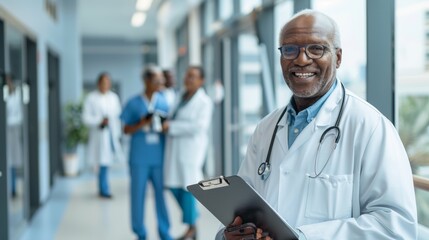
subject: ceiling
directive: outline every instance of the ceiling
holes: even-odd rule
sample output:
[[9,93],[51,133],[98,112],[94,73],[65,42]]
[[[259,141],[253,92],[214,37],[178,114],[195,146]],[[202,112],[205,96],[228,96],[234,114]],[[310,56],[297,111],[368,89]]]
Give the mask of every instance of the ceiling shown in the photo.
[[121,39],[125,40],[143,42],[156,40],[157,30],[162,24],[171,28],[182,22],[189,9],[198,4],[202,0],[154,0],[150,9],[147,14],[147,18],[142,27],[135,28],[130,25],[132,15],[135,11],[136,0],[80,0],[78,6],[80,27],[83,38]]

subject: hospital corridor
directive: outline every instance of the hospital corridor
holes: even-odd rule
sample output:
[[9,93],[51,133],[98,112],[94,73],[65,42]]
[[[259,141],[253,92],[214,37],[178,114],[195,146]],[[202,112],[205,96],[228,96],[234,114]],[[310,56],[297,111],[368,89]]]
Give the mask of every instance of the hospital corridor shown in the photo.
[[279,239],[302,240],[331,239],[394,240],[429,240],[429,0],[45,0],[0,0],[0,240],[182,240]]
[[[43,205],[28,226],[20,240],[48,239],[63,240],[73,240],[77,239],[84,240],[104,239],[107,240],[134,239],[133,234],[130,228],[129,205],[129,178],[127,172],[127,166],[123,163],[117,163],[112,167],[111,188],[113,199],[100,199],[94,192],[96,188],[96,184],[94,180],[94,174],[90,169],[76,177],[71,178],[67,177],[59,179],[45,205]],[[198,239],[211,239],[216,233],[221,226],[220,222],[207,211],[203,206],[199,205],[199,208],[201,216],[197,224],[200,230],[198,233]],[[186,226],[180,223],[181,213],[177,204],[169,192],[165,191],[171,226],[171,232],[174,237],[178,237],[185,231]],[[150,187],[147,196],[146,207],[147,215],[144,217],[147,224],[148,239],[158,239],[154,199],[152,190]]]

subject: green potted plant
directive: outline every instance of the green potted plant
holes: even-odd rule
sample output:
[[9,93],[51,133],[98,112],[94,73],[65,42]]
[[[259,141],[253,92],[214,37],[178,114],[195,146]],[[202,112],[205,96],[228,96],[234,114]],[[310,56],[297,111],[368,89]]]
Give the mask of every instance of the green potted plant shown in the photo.
[[88,139],[88,128],[83,124],[82,117],[83,101],[78,102],[70,102],[65,105],[64,118],[65,142],[64,167],[64,171],[65,175],[69,176],[73,176],[77,174],[79,169],[79,158],[77,152],[77,148],[79,144],[86,143]]

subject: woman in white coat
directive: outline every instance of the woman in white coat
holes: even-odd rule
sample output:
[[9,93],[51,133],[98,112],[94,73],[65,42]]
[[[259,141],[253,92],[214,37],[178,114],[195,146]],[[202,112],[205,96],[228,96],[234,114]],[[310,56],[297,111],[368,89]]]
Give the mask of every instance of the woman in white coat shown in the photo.
[[188,231],[179,239],[196,239],[196,230],[195,225],[198,215],[195,198],[186,190],[186,186],[190,185],[203,179],[202,169],[206,157],[209,140],[208,138],[209,128],[211,122],[213,105],[211,100],[202,87],[204,83],[204,73],[202,68],[197,66],[192,66],[188,68],[185,78],[185,92],[179,100],[170,120],[163,122],[163,128],[168,134],[165,157],[165,184],[172,192],[182,209],[183,213],[183,222],[189,225]]
[[5,77],[9,95],[8,96],[6,101],[7,117],[7,142],[6,142],[8,150],[7,153],[7,159],[8,163],[11,168],[11,190],[13,198],[17,196],[17,181],[18,173],[22,172],[23,164],[23,144],[22,139],[23,115],[23,111],[21,89],[15,86],[13,79],[11,74],[6,74]]
[[118,95],[111,91],[110,90],[111,84],[109,76],[106,72],[99,75],[97,82],[98,89],[88,94],[84,103],[83,110],[83,121],[89,128],[88,159],[91,161],[95,161],[99,164],[98,178],[99,196],[103,198],[111,198],[108,182],[108,167],[112,162],[114,157],[122,158],[122,149],[119,140],[121,129],[119,116],[121,112],[121,106]]

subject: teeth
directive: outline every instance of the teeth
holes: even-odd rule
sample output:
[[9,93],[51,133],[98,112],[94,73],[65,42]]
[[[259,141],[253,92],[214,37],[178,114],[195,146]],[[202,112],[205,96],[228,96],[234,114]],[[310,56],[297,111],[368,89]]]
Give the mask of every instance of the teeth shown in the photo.
[[315,75],[315,73],[295,73],[296,76],[300,78],[307,78]]

